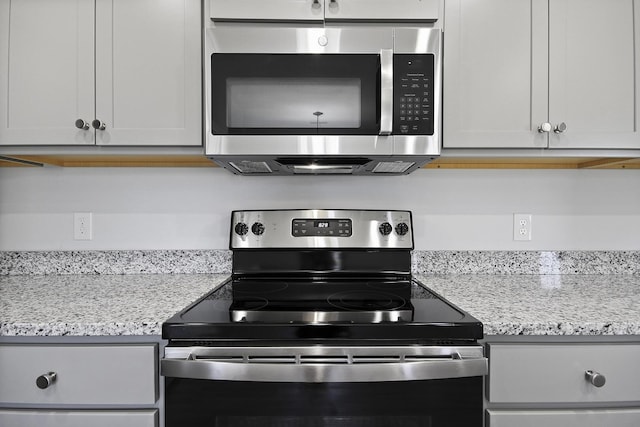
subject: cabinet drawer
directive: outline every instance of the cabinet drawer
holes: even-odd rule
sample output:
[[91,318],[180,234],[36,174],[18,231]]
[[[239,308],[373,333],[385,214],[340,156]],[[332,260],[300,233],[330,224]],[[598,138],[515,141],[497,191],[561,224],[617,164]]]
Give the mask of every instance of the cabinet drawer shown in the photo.
[[[55,404],[154,404],[157,396],[157,345],[55,345],[51,346],[35,345],[2,345],[0,351],[0,403]],[[36,384],[36,378],[50,372],[55,372],[55,381],[45,389],[40,389]]]
[[[631,401],[640,401],[640,344],[579,344],[573,345],[537,344],[489,344],[489,401],[497,403],[565,403]],[[596,387],[588,381],[584,373],[589,370],[603,374],[607,382],[601,387]]]
[[636,427],[640,425],[640,409],[617,409],[615,410],[525,410],[521,411],[513,410],[488,410],[488,427],[537,427],[541,426],[548,427],[601,427],[605,426],[626,427]]
[[27,410],[0,410],[0,426],[5,427],[43,426],[52,427],[111,427],[115,426],[122,427],[158,427],[158,417],[157,410],[131,411],[49,411]]

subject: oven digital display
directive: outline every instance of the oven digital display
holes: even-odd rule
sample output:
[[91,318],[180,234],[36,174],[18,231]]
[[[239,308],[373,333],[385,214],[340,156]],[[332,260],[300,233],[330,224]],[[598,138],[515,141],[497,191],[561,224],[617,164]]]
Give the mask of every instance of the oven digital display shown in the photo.
[[339,237],[349,237],[352,233],[352,221],[349,219],[324,219],[320,220],[314,219],[294,219],[292,222],[292,235],[296,237],[334,236]]

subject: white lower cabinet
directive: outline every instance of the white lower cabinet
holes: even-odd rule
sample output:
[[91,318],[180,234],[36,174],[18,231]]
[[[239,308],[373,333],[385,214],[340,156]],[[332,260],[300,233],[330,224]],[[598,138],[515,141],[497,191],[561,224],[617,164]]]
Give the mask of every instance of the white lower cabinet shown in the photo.
[[149,342],[115,342],[101,343],[91,342],[91,338],[78,337],[67,342],[53,342],[44,338],[34,342],[25,341],[0,343],[0,427],[62,426],[69,427],[159,427],[162,414],[162,404],[159,398],[159,385],[158,365],[159,343]]
[[531,426],[560,427],[636,427],[640,425],[640,342],[608,338],[604,341],[572,339],[545,341],[541,339],[527,340],[515,337],[511,340],[500,339],[498,343],[488,340],[489,371],[486,390],[486,427],[527,427]]
[[488,410],[489,425],[492,427],[537,427],[541,426],[548,427],[638,427],[640,424],[640,409],[622,409],[608,410],[605,409],[601,410]]
[[96,410],[80,411],[57,411],[35,410],[0,410],[0,426],[5,427],[28,427],[33,426],[62,427],[111,427],[115,426],[122,427],[156,427],[158,424],[158,410],[128,411],[100,411]]

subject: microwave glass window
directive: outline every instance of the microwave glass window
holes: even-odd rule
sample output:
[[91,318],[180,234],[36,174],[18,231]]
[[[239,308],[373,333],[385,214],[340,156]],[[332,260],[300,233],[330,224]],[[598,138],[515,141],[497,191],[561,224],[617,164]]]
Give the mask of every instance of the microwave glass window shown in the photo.
[[227,128],[307,128],[319,130],[325,128],[361,128],[361,80],[356,78],[250,78],[227,78]]
[[213,53],[211,57],[211,133],[222,135],[378,135],[380,130],[381,104],[381,62],[379,54],[264,54],[242,53]]

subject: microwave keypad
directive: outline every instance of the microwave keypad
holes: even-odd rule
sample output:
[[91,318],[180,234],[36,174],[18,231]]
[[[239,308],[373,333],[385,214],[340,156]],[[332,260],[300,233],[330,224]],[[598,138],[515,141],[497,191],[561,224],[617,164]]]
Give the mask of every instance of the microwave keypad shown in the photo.
[[434,56],[430,54],[395,54],[394,59],[394,114],[393,133],[397,135],[433,135],[434,131],[433,96],[434,66]]

